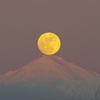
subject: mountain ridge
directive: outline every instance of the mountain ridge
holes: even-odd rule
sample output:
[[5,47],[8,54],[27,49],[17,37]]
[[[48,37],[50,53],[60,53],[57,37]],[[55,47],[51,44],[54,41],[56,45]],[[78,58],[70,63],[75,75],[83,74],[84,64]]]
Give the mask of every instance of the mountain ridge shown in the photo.
[[48,56],[47,55],[43,55],[43,56],[31,62],[15,71],[12,71],[0,76],[1,82],[2,83],[22,83],[26,81],[36,79],[42,81],[49,81],[62,79],[63,80],[78,79],[82,79],[96,75],[96,73],[87,71],[84,69],[72,63],[66,61],[62,58],[57,56],[52,55]]

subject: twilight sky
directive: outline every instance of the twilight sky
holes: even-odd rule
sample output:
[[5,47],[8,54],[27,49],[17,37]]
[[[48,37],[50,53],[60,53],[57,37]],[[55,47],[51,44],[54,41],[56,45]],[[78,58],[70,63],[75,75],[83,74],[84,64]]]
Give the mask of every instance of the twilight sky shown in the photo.
[[62,46],[59,52],[54,55],[60,56],[66,60],[86,69],[89,70],[95,71],[100,73],[100,1],[98,0],[74,0],[76,1],[70,0],[0,0],[0,74],[3,74],[11,70],[15,70],[25,65],[43,55],[38,49],[37,44],[37,40],[39,36],[45,32],[53,32],[57,34],[61,39],[62,43]]

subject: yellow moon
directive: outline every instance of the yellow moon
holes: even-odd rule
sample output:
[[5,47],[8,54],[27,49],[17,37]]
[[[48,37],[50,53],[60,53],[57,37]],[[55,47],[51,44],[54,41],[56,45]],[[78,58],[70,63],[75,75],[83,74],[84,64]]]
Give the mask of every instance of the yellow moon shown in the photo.
[[55,34],[51,32],[48,32],[43,34],[39,37],[38,42],[38,47],[40,51],[44,54],[48,55],[52,55],[56,53],[57,53],[61,46],[61,42],[59,37]]

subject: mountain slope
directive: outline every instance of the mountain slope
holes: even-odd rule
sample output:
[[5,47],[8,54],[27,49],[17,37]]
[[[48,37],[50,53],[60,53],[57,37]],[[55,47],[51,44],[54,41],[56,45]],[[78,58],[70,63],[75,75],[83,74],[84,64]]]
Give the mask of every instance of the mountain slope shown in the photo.
[[71,63],[65,61],[63,58],[55,56],[47,56],[45,55],[40,58],[39,58],[34,61],[33,61],[25,66],[24,66],[21,68],[13,72],[9,72],[4,75],[0,76],[1,78],[1,83],[21,83],[31,80],[47,81],[57,80],[62,79],[62,80],[75,79],[83,79],[85,78],[94,76],[94,73],[87,71],[84,69]]

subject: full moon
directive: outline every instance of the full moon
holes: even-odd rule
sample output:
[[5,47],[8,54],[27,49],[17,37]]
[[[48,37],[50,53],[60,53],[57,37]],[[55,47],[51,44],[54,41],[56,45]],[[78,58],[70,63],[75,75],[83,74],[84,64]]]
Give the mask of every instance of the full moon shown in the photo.
[[48,55],[52,55],[58,52],[61,46],[61,42],[59,37],[55,34],[51,32],[48,32],[43,34],[39,37],[38,42],[38,44],[37,42],[39,50],[44,54]]

